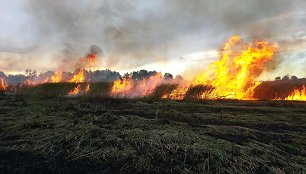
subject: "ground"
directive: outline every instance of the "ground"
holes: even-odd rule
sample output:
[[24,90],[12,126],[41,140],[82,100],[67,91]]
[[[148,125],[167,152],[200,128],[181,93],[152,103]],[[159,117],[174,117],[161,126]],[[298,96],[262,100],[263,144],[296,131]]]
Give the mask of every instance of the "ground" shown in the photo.
[[209,101],[173,101],[144,99],[138,100],[115,99],[84,97],[69,97],[31,98],[19,95],[0,96],[0,172],[5,173],[301,173],[306,172],[306,102],[272,101],[235,101],[231,100]]

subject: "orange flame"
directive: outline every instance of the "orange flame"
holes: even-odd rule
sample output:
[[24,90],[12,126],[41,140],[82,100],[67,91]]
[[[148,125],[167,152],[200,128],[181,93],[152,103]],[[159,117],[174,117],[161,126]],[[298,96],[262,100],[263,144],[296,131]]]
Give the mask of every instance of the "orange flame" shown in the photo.
[[114,81],[111,91],[111,95],[114,96],[122,96],[122,97],[127,94],[133,89],[134,85],[133,80],[129,77],[124,77],[123,80],[119,79],[115,81]]
[[[79,83],[84,82],[86,81],[85,74],[85,68],[88,68],[90,72],[90,70],[95,66],[96,66],[97,60],[96,54],[88,54],[86,58],[80,58],[78,63],[77,64],[78,68],[79,66],[79,71],[69,80],[68,81],[68,82],[73,83]],[[59,74],[58,72],[57,74]]]
[[82,94],[87,94],[90,90],[90,84],[87,84],[85,88],[86,89],[82,89],[82,84],[78,84],[75,88],[68,93],[68,95],[74,95],[74,96]]
[[79,69],[91,69],[97,66],[97,55],[95,54],[88,54],[87,57],[83,58],[83,57],[80,58],[78,63],[76,64],[76,68]]
[[[221,98],[232,99],[251,100],[255,89],[261,82],[256,82],[257,77],[265,70],[265,63],[271,61],[276,50],[276,48],[267,42],[263,41],[258,41],[251,45],[245,45],[241,46],[240,41],[240,36],[235,35],[230,38],[223,48],[219,53],[220,59],[210,64],[207,70],[203,73],[196,75],[193,81],[191,86],[204,85],[208,85],[213,87],[214,89],[209,97],[212,99],[217,99]],[[182,99],[183,94],[180,93],[186,93],[186,86],[184,89],[180,89],[174,90],[172,94],[169,95],[169,98]],[[205,98],[208,96],[206,95],[201,98]],[[176,98],[175,96],[181,96]]]
[[164,99],[179,100],[183,100],[185,98],[185,94],[186,94],[189,88],[189,86],[188,85],[184,85],[180,84],[182,85],[178,87],[171,92],[172,93],[165,94],[160,98]]
[[85,71],[86,70],[82,69],[78,71],[78,73],[73,76],[68,82],[73,83],[80,83],[85,81]]
[[152,94],[156,88],[162,81],[162,74],[159,72],[152,76],[151,76],[147,79],[143,79],[140,84],[141,85],[137,85],[134,91],[134,97],[144,97]]
[[53,83],[58,83],[62,81],[63,77],[63,73],[60,67],[57,72],[58,73],[56,73],[52,76],[51,77],[50,82]]
[[75,95],[79,94],[79,93],[81,90],[81,84],[78,84],[74,89],[69,92],[69,95]]
[[209,67],[207,71],[202,74],[197,75],[192,83],[195,84],[211,85],[215,88],[214,92],[217,98],[222,98],[239,99],[248,100],[252,99],[254,89],[261,83],[256,82],[257,77],[265,70],[265,63],[271,61],[276,50],[275,46],[271,46],[268,42],[263,41],[259,41],[250,46],[245,46],[241,49],[238,44],[240,42],[240,38],[237,34],[228,40],[223,49],[220,53],[220,60],[212,63]]
[[291,100],[302,101],[306,101],[306,86],[302,86],[302,88],[296,89],[287,97],[286,96],[285,100]]
[[2,78],[0,78],[0,91],[6,91],[8,87],[8,85],[4,79]]
[[88,84],[85,89],[84,91],[86,95],[90,90],[90,84]]
[[95,66],[96,66],[97,62],[97,59],[96,54],[88,54],[87,57],[87,61],[89,65],[90,69],[91,68]]
[[139,81],[135,80],[134,80],[130,77],[124,77],[123,80],[119,79],[115,81],[110,92],[111,96],[118,97],[133,97],[131,98],[140,97],[144,97],[149,95],[153,93],[156,88],[160,83],[162,80],[162,75],[161,73],[157,73],[157,74],[147,79],[143,79]]

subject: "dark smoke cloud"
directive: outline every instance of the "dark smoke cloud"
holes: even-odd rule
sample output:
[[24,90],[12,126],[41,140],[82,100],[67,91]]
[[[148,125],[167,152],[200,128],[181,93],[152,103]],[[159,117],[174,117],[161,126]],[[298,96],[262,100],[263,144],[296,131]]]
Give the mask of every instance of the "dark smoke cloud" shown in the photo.
[[99,56],[103,56],[103,50],[97,46],[95,45],[91,45],[93,46],[90,46],[89,50],[89,54],[94,54]]
[[[289,1],[285,0],[228,0],[224,1],[216,0],[177,0],[173,1],[163,0],[152,1],[140,0],[94,0],[90,1],[80,0],[46,0],[42,1],[32,0],[26,0],[25,7],[30,17],[31,26],[34,31],[36,44],[41,46],[41,50],[51,53],[55,60],[68,67],[72,67],[75,60],[86,53],[91,44],[103,49],[103,65],[112,68],[132,68],[155,61],[157,57],[167,58],[172,57],[179,57],[184,54],[195,51],[201,51],[208,48],[217,47],[233,34],[241,34],[251,40],[256,39],[269,39],[273,41],[278,41],[278,37],[285,31],[287,35],[292,35],[296,32],[306,27],[301,21],[305,20],[303,12],[306,8],[304,0]],[[300,13],[302,11],[302,18],[297,18]]]

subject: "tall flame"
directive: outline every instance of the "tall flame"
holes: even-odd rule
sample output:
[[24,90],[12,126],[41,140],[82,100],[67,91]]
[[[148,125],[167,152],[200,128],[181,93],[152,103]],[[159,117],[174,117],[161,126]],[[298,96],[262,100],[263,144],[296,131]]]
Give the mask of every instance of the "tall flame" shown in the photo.
[[97,62],[97,58],[96,54],[88,54],[86,58],[80,58],[79,61],[76,66],[77,66],[79,70],[68,82],[73,83],[81,83],[86,81],[85,73],[86,69],[85,71],[86,68],[90,70],[88,71],[91,71],[91,68],[95,67]]
[[286,96],[285,100],[291,100],[302,101],[306,101],[306,86],[302,86],[302,88],[296,89],[287,97]]
[[[265,41],[258,41],[252,44],[253,45],[240,44],[240,36],[235,35],[229,39],[222,50],[219,52],[220,59],[210,64],[207,70],[203,73],[196,75],[193,81],[191,86],[204,85],[209,85],[214,89],[208,97],[211,99],[216,99],[220,98],[233,99],[249,100],[253,99],[254,89],[261,83],[255,81],[261,73],[265,70],[265,64],[273,59],[273,56],[276,50],[276,47],[271,45]],[[175,99],[181,99],[183,95],[178,95],[178,92],[186,93],[187,91],[185,86],[184,89],[173,90],[174,94],[170,94],[170,98],[173,98],[173,96],[181,96]],[[207,98],[207,94],[203,94],[202,98]],[[163,96],[166,98],[168,96]]]

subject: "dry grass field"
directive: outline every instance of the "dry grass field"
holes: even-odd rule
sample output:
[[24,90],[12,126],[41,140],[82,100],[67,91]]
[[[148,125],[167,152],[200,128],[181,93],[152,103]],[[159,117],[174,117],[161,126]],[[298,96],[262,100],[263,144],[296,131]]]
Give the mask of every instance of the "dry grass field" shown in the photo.
[[239,101],[231,100],[209,101],[178,101],[143,99],[136,100],[87,97],[30,97],[26,95],[1,95],[0,100],[0,170],[5,173],[301,173],[306,172],[306,102],[270,101]]

